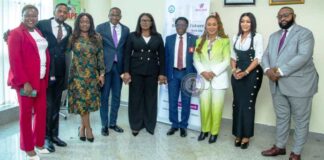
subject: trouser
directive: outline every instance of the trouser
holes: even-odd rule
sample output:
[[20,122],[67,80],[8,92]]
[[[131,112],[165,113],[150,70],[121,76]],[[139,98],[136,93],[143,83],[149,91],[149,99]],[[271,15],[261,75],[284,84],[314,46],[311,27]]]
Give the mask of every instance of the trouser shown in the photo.
[[201,94],[200,95],[200,101],[201,131],[204,132],[209,132],[213,135],[217,135],[219,132],[221,124],[223,105],[224,107],[225,89],[214,89],[210,88],[206,90],[203,90]]
[[20,146],[21,150],[26,151],[26,152],[34,150],[34,146],[41,147],[44,145],[46,125],[46,84],[45,80],[40,80],[40,86],[36,97],[32,98],[33,97],[21,96],[18,88],[17,91],[16,89],[19,105],[19,115],[20,135]]
[[283,95],[277,85],[276,93],[272,94],[274,107],[276,114],[276,146],[280,148],[285,148],[288,140],[290,128],[290,121],[292,116],[295,123],[294,142],[295,140],[292,151],[296,154],[300,154],[303,148],[303,146],[306,142],[309,129],[309,125],[311,112],[312,100],[313,97],[294,97]]

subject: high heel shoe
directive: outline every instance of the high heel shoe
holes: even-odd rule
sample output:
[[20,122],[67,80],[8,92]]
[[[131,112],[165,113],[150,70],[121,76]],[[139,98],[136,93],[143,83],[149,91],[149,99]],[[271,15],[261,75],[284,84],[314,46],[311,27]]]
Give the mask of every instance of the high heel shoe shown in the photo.
[[208,137],[208,132],[200,132],[200,135],[198,137],[198,141],[202,141],[203,140],[207,137]]
[[241,145],[241,139],[237,138],[236,138],[234,142],[234,146],[236,147],[240,147]]
[[249,141],[245,142],[242,142],[241,145],[241,149],[247,149],[249,145]]
[[33,156],[31,156],[27,155],[27,159],[30,160],[40,160],[40,158],[37,154]]
[[218,137],[217,133],[216,135],[211,135],[208,142],[211,144],[211,143],[215,143],[217,139],[217,135]]
[[137,136],[139,132],[139,131],[132,130],[132,132],[133,136]]
[[93,136],[88,138],[87,136],[86,138],[89,142],[93,142],[94,141],[94,137],[92,133],[92,128],[90,128],[90,131],[92,135]]
[[78,135],[81,141],[86,141],[86,137],[85,136],[81,136],[80,131],[80,125],[78,128]]

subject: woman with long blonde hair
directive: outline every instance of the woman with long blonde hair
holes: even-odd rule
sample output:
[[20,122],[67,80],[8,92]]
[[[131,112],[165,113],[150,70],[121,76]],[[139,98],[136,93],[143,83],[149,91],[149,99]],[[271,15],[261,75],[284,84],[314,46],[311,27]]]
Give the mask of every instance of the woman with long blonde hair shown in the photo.
[[[218,13],[215,13],[215,15],[211,15],[206,19],[205,26],[205,30],[203,34],[196,42],[196,50],[194,54],[194,65],[197,69],[197,73],[202,77],[200,82],[197,82],[197,86],[201,86],[202,91],[200,95],[200,102],[201,124],[201,132],[198,138],[198,142],[204,140],[208,135],[210,133],[209,143],[213,143],[216,142],[217,138],[220,128],[223,108],[224,104],[225,92],[229,85],[229,81],[228,77],[227,68],[230,63],[230,43],[229,39],[227,35],[225,35],[222,23]],[[203,85],[198,84],[201,82]]]

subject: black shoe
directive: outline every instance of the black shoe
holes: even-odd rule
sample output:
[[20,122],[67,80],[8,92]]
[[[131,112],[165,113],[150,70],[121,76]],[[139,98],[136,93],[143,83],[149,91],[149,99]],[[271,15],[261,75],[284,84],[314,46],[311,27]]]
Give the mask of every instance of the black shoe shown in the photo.
[[124,130],[118,126],[116,125],[112,126],[109,126],[109,128],[114,130],[115,131],[120,133],[124,132]]
[[107,127],[102,127],[101,132],[102,135],[104,136],[108,136],[109,135],[109,131]]
[[241,145],[241,139],[237,138],[236,138],[234,142],[234,146],[236,147],[240,147]]
[[151,131],[147,129],[147,132],[151,134],[152,135],[154,135],[154,131],[155,130]]
[[45,143],[44,147],[50,152],[55,152],[55,148],[51,140],[47,139],[45,139]]
[[[90,142],[93,142],[94,141],[94,137],[92,132],[92,128],[91,127],[89,131],[91,131],[88,133],[91,133],[92,137],[87,137],[86,135],[86,139]],[[89,130],[86,130],[86,134],[88,131]]]
[[52,137],[52,142],[58,146],[63,147],[67,146],[67,144],[58,137]]
[[211,143],[215,143],[217,139],[217,135],[211,135],[208,142],[211,144]]
[[170,128],[167,133],[167,135],[173,135],[177,130],[178,132],[178,128]]
[[186,137],[187,136],[187,132],[185,128],[180,128],[180,136],[182,137]]
[[249,142],[248,142],[243,143],[242,141],[241,145],[241,149],[247,149],[249,145]]
[[200,132],[200,134],[198,138],[198,141],[202,141],[203,140],[208,136],[208,132]]
[[81,141],[85,141],[86,139],[85,135],[83,136],[81,136],[80,131],[80,126],[78,129],[78,135]]
[[137,136],[139,132],[139,131],[132,130],[132,132],[133,136]]

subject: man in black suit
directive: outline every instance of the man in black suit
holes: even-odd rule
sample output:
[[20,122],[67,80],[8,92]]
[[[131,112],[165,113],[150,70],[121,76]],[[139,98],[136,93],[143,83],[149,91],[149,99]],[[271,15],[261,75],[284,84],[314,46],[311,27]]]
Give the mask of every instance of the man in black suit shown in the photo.
[[72,29],[65,21],[67,18],[68,9],[67,5],[63,3],[60,3],[55,6],[54,13],[54,17],[46,20],[42,20],[38,22],[37,27],[41,32],[48,42],[48,47],[50,54],[50,76],[49,85],[47,89],[47,111],[46,130],[46,134],[45,147],[51,152],[55,151],[54,143],[58,146],[66,146],[67,144],[58,137],[59,123],[59,113],[61,102],[62,92],[67,86],[67,73],[68,69],[65,58],[65,52],[69,37],[71,35]]
[[[123,129],[117,125],[118,110],[120,106],[120,100],[122,84],[122,80],[120,76],[123,72],[123,54],[127,38],[129,34],[129,28],[126,26],[120,23],[121,16],[121,11],[118,7],[114,7],[110,9],[108,17],[110,22],[105,22],[97,26],[96,31],[101,35],[103,40],[104,54],[104,60],[106,69],[104,86],[101,89],[101,101],[100,114],[102,125],[101,135],[105,136],[109,136],[109,132],[108,127],[113,130],[117,132],[122,133]],[[108,101],[110,90],[112,94],[110,113],[108,121],[108,114],[109,110],[108,105]]]

